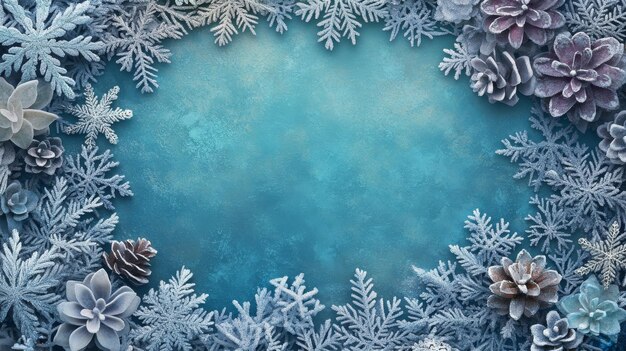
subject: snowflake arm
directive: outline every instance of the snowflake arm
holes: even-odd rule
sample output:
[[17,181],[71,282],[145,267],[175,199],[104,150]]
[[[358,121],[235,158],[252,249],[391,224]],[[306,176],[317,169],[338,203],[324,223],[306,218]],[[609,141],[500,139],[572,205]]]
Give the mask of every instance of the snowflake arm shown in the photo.
[[390,31],[390,41],[394,40],[400,32],[409,41],[411,46],[420,46],[423,36],[432,39],[436,36],[450,34],[440,28],[440,23],[433,19],[434,14],[432,8],[429,8],[425,0],[406,0],[397,5],[388,2],[388,13],[385,19],[385,24],[384,31]]
[[296,15],[300,16],[306,23],[314,19],[318,19],[323,12],[322,18],[316,25],[322,29],[317,33],[319,37],[318,42],[324,42],[325,48],[332,51],[334,44],[339,42],[342,37],[347,37],[355,46],[358,35],[360,35],[358,31],[362,24],[359,20],[359,16],[365,22],[376,22],[381,19],[384,19],[387,14],[385,7],[387,1],[383,0],[308,0],[305,2],[299,2],[297,5]]
[[340,324],[334,328],[343,344],[343,350],[391,350],[394,345],[400,345],[406,333],[395,328],[402,313],[400,305],[400,300],[394,297],[391,301],[376,300],[377,294],[373,290],[372,278],[368,279],[365,271],[357,269],[355,275],[355,279],[351,280],[353,304],[349,304],[341,306],[331,306],[337,314],[337,320]]
[[456,42],[454,45],[454,49],[445,49],[443,50],[445,54],[449,55],[449,57],[444,57],[442,62],[439,65],[439,69],[444,72],[445,75],[448,75],[451,71],[455,71],[454,79],[458,80],[463,73],[468,76],[469,76],[471,72],[471,68],[470,63],[473,58],[477,56],[469,53],[465,47],[460,43]]

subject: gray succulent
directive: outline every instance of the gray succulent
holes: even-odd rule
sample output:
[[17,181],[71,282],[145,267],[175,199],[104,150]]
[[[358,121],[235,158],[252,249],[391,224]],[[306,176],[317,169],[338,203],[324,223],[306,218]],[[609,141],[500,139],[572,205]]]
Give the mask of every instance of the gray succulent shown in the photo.
[[120,337],[129,327],[128,319],[136,310],[141,300],[134,291],[125,285],[113,292],[109,278],[105,270],[101,269],[88,275],[82,282],[68,281],[66,285],[66,291],[67,301],[61,302],[57,307],[60,318],[63,322],[59,327],[54,339],[54,344],[64,348],[65,350],[78,351],[85,349],[95,337],[95,342],[99,349],[110,351],[119,351],[121,347]]
[[28,218],[30,214],[36,207],[40,198],[33,192],[23,188],[20,182],[14,179],[7,187],[4,193],[0,197],[0,213],[6,216],[7,225],[10,230],[15,229],[20,229],[24,220]]
[[607,110],[616,110],[619,106],[617,91],[626,81],[626,58],[624,54],[624,45],[614,38],[605,38],[592,41],[586,33],[580,32],[572,36],[568,33],[559,34],[555,39],[553,51],[542,55],[534,60],[534,68],[538,75],[538,82],[534,95],[545,99],[548,112],[555,117],[566,115],[579,129],[584,130],[589,122],[596,121],[600,114],[596,112],[598,107]]
[[57,115],[40,110],[49,104],[53,96],[52,89],[49,84],[40,84],[35,80],[30,81],[20,84],[15,88],[5,80],[0,77],[0,141],[7,141],[9,140],[22,149],[26,149],[31,143],[34,137],[35,133],[40,133],[46,130],[52,122],[58,119]]
[[598,135],[602,139],[599,145],[600,149],[605,152],[608,158],[613,162],[617,164],[626,164],[626,111],[622,111],[617,114],[614,120],[605,123],[599,126],[597,130]]
[[539,324],[531,326],[532,342],[531,351],[561,351],[574,350],[583,342],[583,334],[577,333],[575,329],[570,328],[569,323],[567,318],[562,318],[557,311],[551,311],[547,314],[546,321],[546,326]]
[[60,138],[54,137],[41,140],[33,140],[24,157],[26,172],[35,174],[44,173],[48,175],[53,175],[57,169],[61,167],[63,163],[63,158],[64,148]]
[[529,57],[524,55],[516,58],[510,53],[505,51],[500,53],[494,52],[491,56],[483,57],[477,57],[471,60],[471,65],[474,71],[471,77],[471,88],[480,96],[487,95],[491,103],[501,102],[511,106],[516,104],[519,101],[518,92],[524,95],[530,95],[534,92],[535,84],[535,79]]

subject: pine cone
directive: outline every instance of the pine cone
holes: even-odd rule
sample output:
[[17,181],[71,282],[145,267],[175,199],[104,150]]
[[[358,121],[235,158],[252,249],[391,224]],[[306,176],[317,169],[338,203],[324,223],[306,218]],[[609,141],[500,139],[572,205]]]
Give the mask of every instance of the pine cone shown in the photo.
[[137,285],[146,284],[151,273],[150,266],[150,259],[156,255],[157,251],[151,245],[149,240],[139,237],[136,241],[128,240],[122,242],[113,240],[111,243],[111,253],[103,253],[103,258],[108,268],[120,276],[127,278],[128,280]]
[[572,36],[567,33],[560,34],[556,37],[552,52],[541,55],[534,60],[534,66],[538,79],[535,95],[544,99],[549,113],[556,118],[565,115],[580,129],[584,131],[588,122],[594,122],[599,118],[598,107],[607,110],[616,110],[619,106],[617,90],[626,83],[626,55],[624,55],[624,45],[614,38],[604,38],[593,41],[586,33],[580,32]]
[[481,3],[481,11],[487,16],[484,23],[485,30],[495,34],[499,42],[504,45],[509,43],[514,49],[519,49],[524,42],[528,39],[538,45],[544,45],[551,39],[554,34],[555,30],[565,25],[565,18],[563,14],[557,10],[566,1],[562,0],[486,0]]
[[530,317],[536,314],[540,308],[548,307],[558,301],[557,291],[562,277],[557,271],[545,269],[546,257],[541,255],[533,258],[526,250],[522,250],[518,255],[515,262],[506,257],[502,258],[500,266],[493,266],[488,268],[488,275],[494,283],[489,287],[494,295],[490,296],[487,303],[489,307],[496,309],[502,315],[509,314],[512,319],[519,320],[523,315]]
[[530,95],[534,92],[535,84],[535,79],[529,57],[524,55],[516,58],[510,53],[505,51],[501,53],[494,52],[491,56],[472,59],[471,63],[474,73],[471,77],[471,88],[480,96],[487,95],[491,103],[497,102],[501,102],[511,106],[516,104],[519,99],[517,93],[519,92],[524,95]]
[[626,111],[622,111],[617,114],[614,120],[603,124],[598,127],[597,132],[602,139],[599,145],[600,149],[605,152],[607,156],[613,163],[620,164],[626,164]]

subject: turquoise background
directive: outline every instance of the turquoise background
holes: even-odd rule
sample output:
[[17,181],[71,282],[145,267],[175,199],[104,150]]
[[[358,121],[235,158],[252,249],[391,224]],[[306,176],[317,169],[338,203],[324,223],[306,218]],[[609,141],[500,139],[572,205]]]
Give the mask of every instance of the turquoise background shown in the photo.
[[524,100],[514,108],[490,104],[470,91],[467,76],[456,81],[438,70],[443,48],[452,46],[453,37],[437,38],[413,49],[402,39],[389,43],[388,34],[376,26],[366,26],[356,47],[344,41],[330,53],[317,41],[315,26],[295,21],[282,37],[261,23],[255,37],[246,32],[225,48],[216,46],[208,29],[197,30],[182,40],[165,43],[173,51],[172,64],[159,66],[159,90],[146,96],[135,90],[132,75],[111,64],[95,88],[100,95],[114,85],[122,87],[117,106],[134,110],[134,118],[115,125],[121,142],[112,148],[135,193],[135,198],[115,201],[121,219],[116,238],[148,237],[157,249],[152,287],[184,265],[194,271],[198,291],[209,293],[208,309],[230,306],[231,300],[252,300],[256,287],[275,277],[304,273],[309,287],[319,287],[321,300],[328,306],[348,301],[351,275],[357,267],[367,270],[375,281],[379,293],[387,297],[413,294],[411,265],[434,269],[439,259],[450,259],[449,244],[465,244],[464,220],[476,207],[495,218],[505,217],[519,233],[525,229],[524,216],[530,212],[527,202],[532,193],[526,182],[511,179],[517,166],[493,152],[501,146],[500,140],[517,131],[528,129],[529,102]]

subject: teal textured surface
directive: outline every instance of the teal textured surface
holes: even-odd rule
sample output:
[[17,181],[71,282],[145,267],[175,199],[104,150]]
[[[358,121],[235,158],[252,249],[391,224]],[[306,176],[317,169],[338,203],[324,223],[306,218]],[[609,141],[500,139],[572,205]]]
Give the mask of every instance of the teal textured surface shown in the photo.
[[160,252],[155,260],[152,287],[184,265],[194,271],[197,291],[209,293],[208,309],[229,305],[232,299],[251,300],[255,287],[274,277],[304,272],[308,285],[319,287],[321,300],[328,305],[348,301],[349,283],[356,267],[367,270],[384,296],[411,295],[411,265],[434,268],[439,260],[449,257],[448,244],[464,244],[463,220],[477,207],[491,216],[511,221],[513,230],[524,231],[524,216],[531,212],[527,202],[533,191],[522,181],[512,179],[516,166],[494,152],[501,147],[500,140],[515,132],[528,129],[529,101],[523,100],[514,108],[492,105],[472,92],[466,78],[456,82],[436,68],[453,39],[446,37],[424,42],[420,48],[410,48],[404,41],[388,42],[387,34],[372,26],[364,29],[357,47],[345,42],[330,53],[315,41],[315,26],[294,22],[283,37],[264,27],[255,36],[243,35],[227,47],[217,47],[209,30],[197,30],[181,41],[167,43],[173,52],[173,63],[160,70],[160,87],[155,94],[140,95],[128,74],[112,64],[95,88],[99,94],[116,84],[122,88],[117,106],[134,110],[135,117],[116,126],[121,144],[112,148],[136,196],[115,202],[121,218],[117,239],[147,236]]

